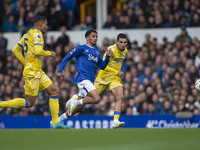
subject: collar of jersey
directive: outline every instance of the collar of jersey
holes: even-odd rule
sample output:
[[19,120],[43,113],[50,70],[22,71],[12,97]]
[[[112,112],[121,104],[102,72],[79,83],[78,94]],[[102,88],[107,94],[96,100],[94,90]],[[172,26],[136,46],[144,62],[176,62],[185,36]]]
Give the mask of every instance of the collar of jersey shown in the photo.
[[86,45],[91,48],[95,48],[96,47],[92,47],[87,44]]

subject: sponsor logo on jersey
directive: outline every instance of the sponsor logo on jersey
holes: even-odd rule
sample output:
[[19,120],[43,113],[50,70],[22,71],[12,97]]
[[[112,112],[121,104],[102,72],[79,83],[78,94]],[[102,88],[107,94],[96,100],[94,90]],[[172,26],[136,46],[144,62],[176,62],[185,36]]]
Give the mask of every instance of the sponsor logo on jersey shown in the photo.
[[85,52],[88,52],[90,50],[85,49]]
[[98,62],[98,58],[92,55],[93,54],[88,54],[88,60],[91,60],[97,63]]
[[41,36],[42,35],[38,34],[38,38],[41,38]]
[[123,62],[124,60],[124,58],[115,58],[114,60],[118,62]]

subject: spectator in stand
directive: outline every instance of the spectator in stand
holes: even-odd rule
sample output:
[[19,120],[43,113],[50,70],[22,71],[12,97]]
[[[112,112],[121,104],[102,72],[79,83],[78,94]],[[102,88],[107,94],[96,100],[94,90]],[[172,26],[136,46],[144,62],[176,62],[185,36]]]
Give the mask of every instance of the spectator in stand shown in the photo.
[[31,28],[32,26],[33,28],[33,22],[32,24],[33,20],[34,14],[31,10],[30,12],[28,12],[26,19],[26,28],[27,30]]
[[85,23],[89,30],[90,29],[96,29],[96,23],[93,17],[91,16],[86,16],[85,21]]
[[144,84],[145,81],[144,80],[145,78],[150,80],[151,81],[152,80],[152,76],[150,67],[146,67],[144,71],[144,75],[143,73],[139,78],[139,80],[140,84]]
[[4,70],[6,66],[6,62],[7,52],[7,45],[8,41],[7,40],[3,35],[4,34],[1,30],[0,33],[0,60],[1,60],[3,64],[1,65],[3,65],[1,69]]
[[162,107],[162,103],[160,102],[157,94],[155,92],[152,97],[152,99],[154,107],[155,114],[159,114]]
[[148,24],[146,20],[144,15],[140,15],[138,21],[137,25],[136,23],[136,28],[147,28]]
[[185,43],[187,41],[191,42],[191,37],[189,36],[185,26],[181,26],[181,34],[176,37],[174,43],[175,41],[175,43],[179,41],[181,44]]
[[75,22],[74,17],[75,14],[74,13],[75,8],[76,0],[61,0],[61,1],[64,5],[65,8],[67,12],[67,28],[70,30],[74,25],[74,20]]
[[155,106],[151,103],[149,103],[148,106],[148,113],[146,114],[151,115],[155,115],[156,113],[154,107]]
[[49,30],[58,30],[60,26],[59,23],[59,16],[60,14],[57,10],[56,12],[56,7],[55,6],[51,6],[50,11],[49,18],[48,22],[49,20]]
[[18,31],[20,32],[24,32],[26,28],[26,13],[25,15],[26,11],[25,13],[25,7],[21,7],[19,11],[19,14],[17,16],[17,23]]
[[130,19],[130,27],[133,28],[135,27],[138,19],[134,13],[133,9],[132,8],[128,8],[127,15]]
[[150,15],[148,18],[148,28],[155,28],[155,23],[154,16]]
[[69,44],[70,40],[68,35],[66,34],[67,30],[65,26],[62,26],[60,29],[61,35],[57,40],[56,45],[58,46],[59,44],[62,48],[62,57],[64,55],[65,57],[64,50],[65,46],[67,46]]
[[190,26],[194,27],[197,26],[195,27],[200,26],[200,22],[199,18],[200,20],[199,15],[198,13],[195,13],[193,16]]
[[200,50],[199,48],[198,53],[195,57],[194,64],[197,68],[200,68]]
[[16,32],[17,30],[17,24],[15,20],[14,15],[10,15],[8,19],[4,22],[2,29],[4,32]]
[[111,14],[110,13],[107,17],[107,20],[103,26],[103,28],[107,28],[105,29],[111,28],[115,28],[114,25],[113,19]]
[[56,13],[57,11],[59,13],[58,24],[58,28],[56,29],[59,29],[59,27],[63,26],[67,27],[67,20],[66,22],[67,18],[67,12],[64,5],[61,1],[62,0],[54,0],[54,5],[56,9]]
[[41,3],[38,3],[37,9],[38,8],[36,15],[37,16],[43,16],[47,18],[50,18],[48,16],[49,14],[46,7]]
[[172,115],[172,113],[171,102],[168,100],[166,100],[165,102],[164,100],[163,107],[160,112],[159,114],[162,115]]

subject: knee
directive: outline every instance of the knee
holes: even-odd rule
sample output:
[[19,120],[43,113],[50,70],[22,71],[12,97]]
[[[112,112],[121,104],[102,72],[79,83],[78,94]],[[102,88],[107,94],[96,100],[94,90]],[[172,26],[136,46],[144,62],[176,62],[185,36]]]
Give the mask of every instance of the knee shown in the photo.
[[34,107],[35,101],[33,102],[34,101],[29,101],[29,107],[30,109],[33,105]]
[[[35,95],[34,97],[26,95],[25,94],[26,105],[25,103],[26,107],[26,108],[30,108],[30,107],[34,106],[36,99]],[[27,104],[28,102],[28,106]]]
[[94,104],[95,104],[99,103],[101,99],[100,96],[96,96],[94,99]]
[[121,101],[122,102],[124,98],[124,96],[125,95],[121,94],[116,97],[117,99],[117,101]]

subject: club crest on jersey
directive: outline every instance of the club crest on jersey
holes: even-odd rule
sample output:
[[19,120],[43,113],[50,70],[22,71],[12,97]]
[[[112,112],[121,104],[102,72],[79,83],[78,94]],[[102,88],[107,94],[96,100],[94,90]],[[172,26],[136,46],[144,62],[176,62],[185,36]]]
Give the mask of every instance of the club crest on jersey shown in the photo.
[[97,63],[98,62],[98,58],[92,55],[93,54],[88,54],[88,60],[91,60]]

